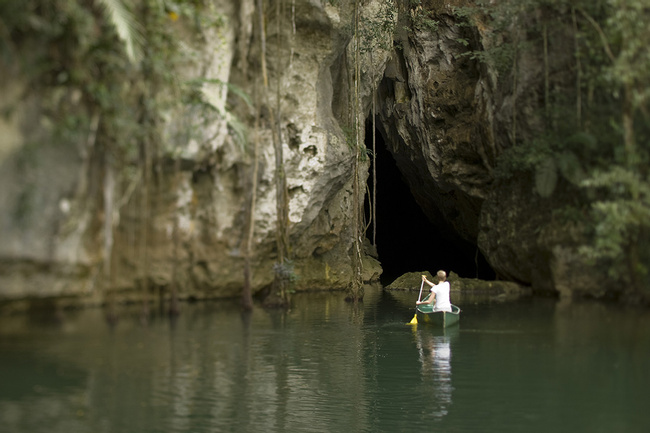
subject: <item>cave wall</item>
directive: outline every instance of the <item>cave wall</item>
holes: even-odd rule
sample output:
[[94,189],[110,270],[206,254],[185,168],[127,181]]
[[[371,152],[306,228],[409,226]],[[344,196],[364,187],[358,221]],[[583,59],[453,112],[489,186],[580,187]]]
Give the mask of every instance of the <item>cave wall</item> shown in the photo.
[[601,297],[603,284],[608,278],[604,270],[594,269],[576,252],[583,242],[577,225],[561,221],[554,212],[575,201],[575,186],[561,180],[552,197],[542,197],[537,191],[534,176],[522,173],[505,179],[496,177],[497,158],[507,149],[519,143],[532,141],[539,134],[543,134],[544,87],[545,81],[557,94],[573,85],[570,31],[558,25],[549,35],[548,49],[552,54],[544,66],[542,39],[530,37],[525,28],[533,28],[540,17],[536,15],[519,17],[518,27],[510,27],[500,40],[517,37],[523,49],[516,54],[516,69],[503,69],[472,54],[494,48],[495,40],[489,20],[476,17],[472,26],[453,9],[470,3],[462,1],[446,2],[426,1],[427,15],[436,25],[428,28],[413,26],[413,11],[401,17],[403,31],[396,34],[396,45],[378,90],[381,102],[380,127],[390,150],[415,199],[431,221],[443,231],[438,247],[442,248],[463,240],[478,246],[498,278],[530,285],[538,292],[571,296],[577,293]]
[[467,50],[458,40],[464,34],[453,17],[451,6],[445,6],[434,14],[438,22],[437,31],[411,29],[399,38],[399,48],[394,49],[379,90],[381,130],[400,170],[407,180],[417,202],[435,224],[446,229],[451,239],[459,238],[475,243],[478,232],[478,217],[492,180],[491,171],[496,155],[495,141],[490,134],[489,113],[491,94],[488,81],[481,74],[480,65],[459,55]]

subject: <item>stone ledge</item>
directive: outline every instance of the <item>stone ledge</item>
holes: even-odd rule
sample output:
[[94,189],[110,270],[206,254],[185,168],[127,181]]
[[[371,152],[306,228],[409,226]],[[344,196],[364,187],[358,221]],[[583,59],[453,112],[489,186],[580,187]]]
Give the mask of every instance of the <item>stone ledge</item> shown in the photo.
[[[476,294],[505,295],[532,295],[532,290],[530,287],[521,285],[517,283],[508,281],[489,281],[471,278],[463,278],[451,271],[448,278],[452,293],[469,293]],[[433,277],[429,271],[422,271],[420,272],[412,272],[406,273],[396,279],[391,283],[383,288],[386,290],[398,290],[419,291],[421,286],[421,275],[426,275],[429,280],[433,281]]]

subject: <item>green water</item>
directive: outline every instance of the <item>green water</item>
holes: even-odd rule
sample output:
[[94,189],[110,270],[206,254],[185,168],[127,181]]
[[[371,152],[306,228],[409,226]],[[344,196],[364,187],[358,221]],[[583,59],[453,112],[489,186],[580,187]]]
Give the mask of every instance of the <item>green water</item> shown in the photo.
[[565,304],[552,300],[531,300],[503,303],[481,299],[453,299],[463,310],[459,327],[446,330],[406,325],[413,317],[414,293],[370,291],[359,307],[344,302],[341,294],[315,294],[296,296],[291,312],[257,310],[245,317],[233,305],[213,302],[183,305],[182,314],[173,322],[164,316],[152,317],[147,327],[140,323],[136,309],[123,312],[117,326],[109,327],[100,309],[69,312],[47,317],[36,314],[0,318],[0,432],[121,432],[413,432],[417,431],[472,432],[650,432],[650,411],[647,397],[650,384],[650,316],[647,311],[591,303]]

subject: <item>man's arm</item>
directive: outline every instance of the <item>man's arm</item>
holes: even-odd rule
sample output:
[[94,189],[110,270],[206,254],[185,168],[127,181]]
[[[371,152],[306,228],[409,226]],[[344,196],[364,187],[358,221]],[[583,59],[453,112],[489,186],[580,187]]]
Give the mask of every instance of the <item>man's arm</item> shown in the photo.
[[424,301],[416,301],[416,305],[428,304],[432,304],[435,303],[436,294],[434,292],[430,292],[430,295],[428,299]]

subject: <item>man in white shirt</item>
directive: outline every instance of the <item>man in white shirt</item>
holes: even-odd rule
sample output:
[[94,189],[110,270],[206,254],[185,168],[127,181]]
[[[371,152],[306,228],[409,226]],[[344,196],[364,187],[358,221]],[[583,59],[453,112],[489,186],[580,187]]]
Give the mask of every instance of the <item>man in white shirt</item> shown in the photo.
[[431,294],[426,301],[417,301],[416,305],[427,304],[433,304],[433,312],[440,311],[451,312],[452,310],[450,299],[450,287],[449,282],[446,281],[446,273],[441,270],[436,273],[439,280],[439,284],[435,284],[429,281],[425,275],[422,275],[422,280],[432,287],[430,290]]

